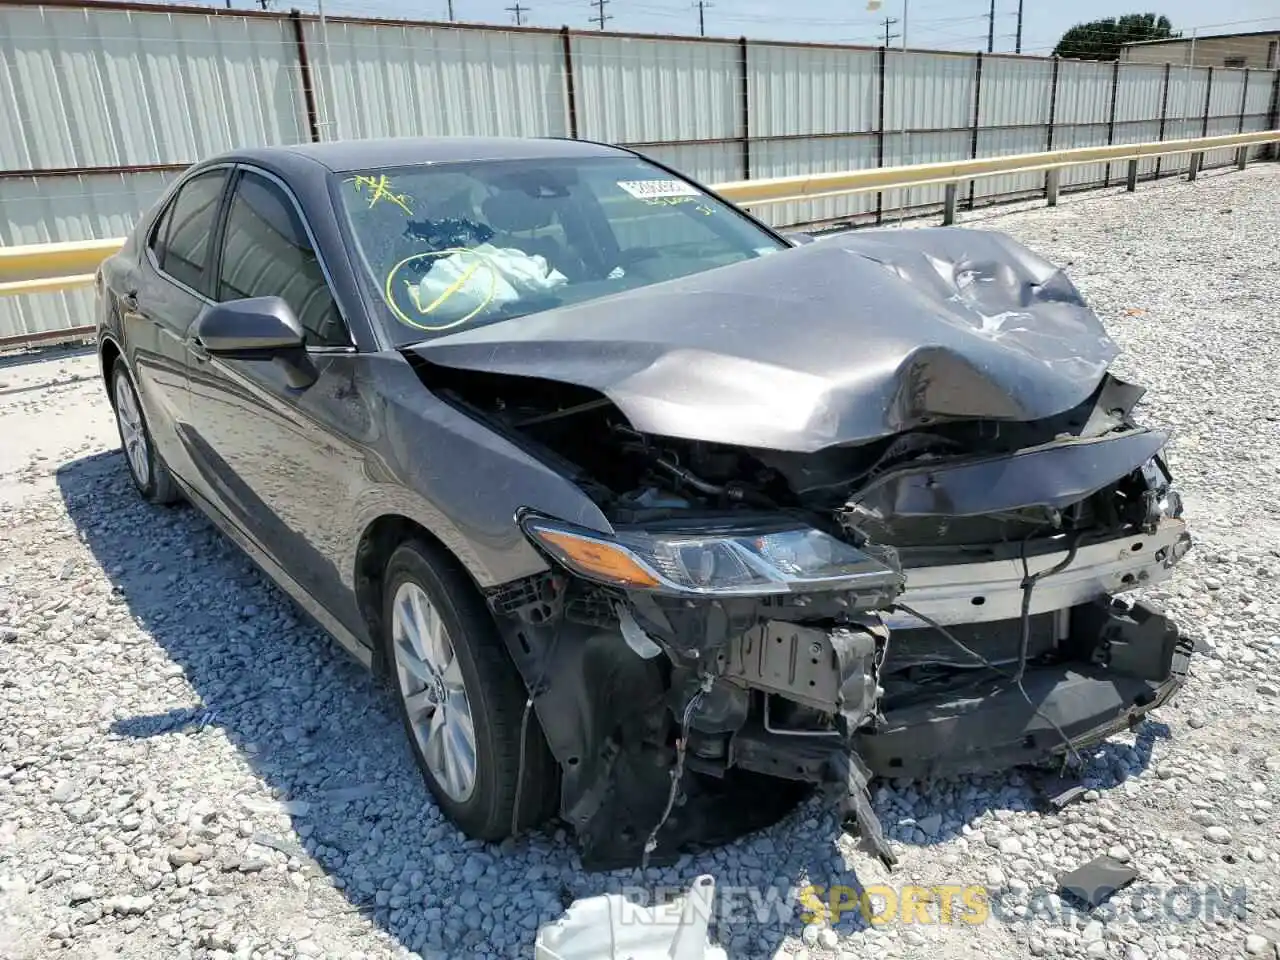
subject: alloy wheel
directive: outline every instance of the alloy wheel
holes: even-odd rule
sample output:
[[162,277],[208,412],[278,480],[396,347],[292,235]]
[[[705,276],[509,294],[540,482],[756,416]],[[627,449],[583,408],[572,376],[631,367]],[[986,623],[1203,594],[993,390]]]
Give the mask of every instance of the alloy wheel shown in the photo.
[[116,416],[123,445],[130,468],[139,487],[146,487],[150,479],[150,455],[148,442],[136,395],[127,377],[117,376],[115,383]]
[[440,614],[422,587],[408,580],[396,590],[392,606],[392,642],[400,691],[419,749],[437,784],[455,801],[464,802],[471,796],[476,784],[476,738],[468,696],[460,664]]

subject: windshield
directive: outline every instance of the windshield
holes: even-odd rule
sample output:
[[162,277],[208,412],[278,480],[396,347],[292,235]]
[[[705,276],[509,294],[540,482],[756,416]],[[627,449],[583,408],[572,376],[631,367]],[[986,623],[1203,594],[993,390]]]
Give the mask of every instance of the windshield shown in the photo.
[[636,157],[464,162],[369,170],[337,175],[334,185],[366,276],[387,308],[387,329],[398,345],[628,290],[775,252],[786,245],[731,207],[661,169]]

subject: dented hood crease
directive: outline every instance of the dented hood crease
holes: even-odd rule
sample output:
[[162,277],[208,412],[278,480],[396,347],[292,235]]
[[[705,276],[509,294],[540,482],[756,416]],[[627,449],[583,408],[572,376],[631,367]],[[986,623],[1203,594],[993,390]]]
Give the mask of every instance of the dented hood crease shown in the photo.
[[423,359],[446,367],[565,382],[597,390],[607,396],[638,430],[661,435],[799,452],[874,439],[943,419],[1036,420],[1066,411],[1090,397],[1118,350],[1065,274],[1003,234],[986,231],[938,228],[866,232],[833,238],[749,261],[591,301],[462,331],[411,347]]

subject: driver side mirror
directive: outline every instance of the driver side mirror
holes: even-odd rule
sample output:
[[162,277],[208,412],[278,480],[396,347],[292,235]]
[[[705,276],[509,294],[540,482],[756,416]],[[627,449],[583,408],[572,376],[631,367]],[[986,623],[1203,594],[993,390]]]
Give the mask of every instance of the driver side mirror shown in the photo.
[[305,348],[305,332],[291,308],[281,297],[267,296],[230,301],[212,305],[205,309],[195,323],[193,333],[197,346],[209,355],[234,360],[276,360],[285,369],[290,388],[303,389],[315,382],[318,374]]

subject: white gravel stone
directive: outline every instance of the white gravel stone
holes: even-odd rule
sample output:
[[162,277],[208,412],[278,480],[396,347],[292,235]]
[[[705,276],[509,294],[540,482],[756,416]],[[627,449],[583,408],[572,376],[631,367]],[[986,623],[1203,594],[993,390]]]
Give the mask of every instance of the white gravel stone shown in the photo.
[[[1068,195],[1054,212],[1032,205],[960,214],[969,227],[1006,231],[1064,269],[1094,306],[1123,350],[1114,372],[1149,388],[1137,412],[1144,423],[1173,431],[1169,455],[1198,542],[1170,581],[1139,592],[1165,608],[1186,636],[1203,645],[1184,691],[1145,725],[1086,750],[1082,802],[1042,814],[1032,778],[1023,772],[923,783],[874,783],[873,800],[903,862],[888,877],[853,843],[839,843],[834,816],[819,800],[763,833],[660,869],[584,875],[574,843],[555,827],[497,846],[469,842],[443,820],[414,767],[391,702],[194,510],[149,508],[130,489],[95,355],[57,352],[0,365],[0,531],[0,922],[32,960],[131,953],[141,960],[278,960],[319,955],[381,959],[530,956],[538,924],[559,915],[564,896],[584,896],[637,883],[676,889],[706,871],[741,894],[730,956],[820,956],[1080,957],[1093,950],[1130,960],[1241,955],[1262,936],[1255,917],[1208,920],[1133,916],[1138,894],[1117,893],[1102,935],[1092,940],[1049,892],[1064,871],[1122,846],[1159,897],[1178,884],[1230,892],[1248,883],[1250,909],[1280,901],[1273,794],[1280,784],[1280,699],[1261,690],[1280,686],[1280,402],[1273,373],[1280,365],[1280,166],[1256,164],[1243,174],[1207,172],[1193,185],[1166,179],[1130,194]],[[868,934],[822,927],[809,936],[786,894],[808,884],[852,886],[855,875],[868,884],[968,885],[980,878],[1026,912],[1025,921],[914,927],[892,924]]]

